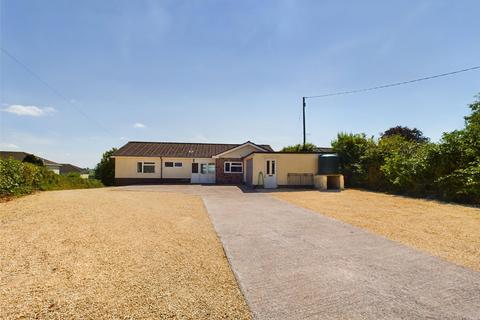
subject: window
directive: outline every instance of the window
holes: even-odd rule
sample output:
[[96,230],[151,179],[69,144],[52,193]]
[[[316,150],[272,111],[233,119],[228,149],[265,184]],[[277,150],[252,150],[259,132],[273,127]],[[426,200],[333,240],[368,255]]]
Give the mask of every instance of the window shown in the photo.
[[275,175],[276,169],[276,160],[267,160],[266,163],[266,174],[269,175]]
[[153,162],[137,162],[137,173],[155,173],[155,163]]
[[168,168],[172,168],[174,167],[179,168],[183,167],[183,163],[181,162],[176,162],[168,161],[164,163],[164,167]]
[[206,174],[207,172],[207,164],[203,163],[200,165],[200,173],[202,174]]
[[210,163],[208,164],[208,168],[207,170],[209,174],[215,173],[215,165],[214,163]]
[[225,162],[224,165],[224,172],[227,173],[242,173],[243,171],[243,163],[241,162]]
[[143,173],[155,173],[155,163],[151,162],[144,162],[143,165]]
[[192,163],[192,173],[198,173],[199,171],[198,163]]

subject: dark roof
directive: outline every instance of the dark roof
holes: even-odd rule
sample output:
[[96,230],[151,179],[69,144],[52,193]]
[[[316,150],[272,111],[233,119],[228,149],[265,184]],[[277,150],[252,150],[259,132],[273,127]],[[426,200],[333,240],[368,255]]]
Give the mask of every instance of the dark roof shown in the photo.
[[86,174],[90,172],[86,169],[78,167],[74,165],[67,163],[63,163],[65,164],[61,164],[60,170],[60,174],[64,174],[75,173]]
[[334,153],[332,148],[324,147],[320,147],[316,149],[318,150],[316,151],[291,151],[293,152],[287,151],[254,151],[244,156],[243,159],[249,157],[250,155],[259,153],[260,154],[330,154]]
[[[14,151],[0,151],[0,158],[7,159],[12,157],[14,160],[23,161],[24,157],[31,154],[30,153]],[[35,157],[36,157],[43,161],[44,165],[59,166],[61,166],[61,164],[52,161],[35,155]]]
[[[209,158],[222,153],[244,144],[227,144],[205,143],[188,143],[166,142],[142,142],[132,141],[123,146],[114,153],[113,156],[135,156],[158,157],[175,157],[198,158]],[[274,151],[269,145],[256,145],[268,151]],[[245,142],[250,143],[255,144],[251,142]]]

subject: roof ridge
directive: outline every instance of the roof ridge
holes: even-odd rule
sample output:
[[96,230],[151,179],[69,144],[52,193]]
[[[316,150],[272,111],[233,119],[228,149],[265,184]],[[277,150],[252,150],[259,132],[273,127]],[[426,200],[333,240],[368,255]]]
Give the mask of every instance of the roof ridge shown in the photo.
[[245,143],[236,144],[238,143],[218,143],[198,142],[174,142],[156,141],[129,141],[126,143],[143,143],[162,144],[188,144],[207,145],[241,145]]

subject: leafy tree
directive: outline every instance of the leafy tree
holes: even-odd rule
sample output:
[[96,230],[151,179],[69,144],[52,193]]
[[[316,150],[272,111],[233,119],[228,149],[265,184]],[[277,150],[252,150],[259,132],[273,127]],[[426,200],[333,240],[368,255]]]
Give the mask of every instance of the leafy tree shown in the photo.
[[465,168],[458,169],[447,175],[441,177],[436,180],[436,184],[438,188],[440,197],[447,200],[452,201],[471,203],[480,204],[480,161],[478,160],[468,164]]
[[373,138],[367,138],[366,134],[339,133],[336,138],[332,143],[333,150],[338,154],[340,162],[340,170],[344,175],[347,186],[360,186],[364,185],[367,179],[367,173],[363,162],[363,158],[369,148],[374,147],[375,144]]
[[103,153],[101,161],[96,165],[95,170],[95,178],[101,180],[103,184],[109,186],[114,185],[115,173],[115,162],[114,158],[110,158],[117,149],[113,148]]
[[305,145],[301,144],[298,144],[290,146],[285,147],[280,151],[285,152],[313,152],[317,151],[318,147],[315,145],[311,143],[306,143]]
[[367,138],[365,134],[352,134],[340,133],[332,143],[334,150],[340,157],[341,169],[346,178],[346,185],[417,196],[434,196],[441,199],[452,201],[480,204],[480,95],[470,106],[471,113],[465,117],[465,128],[445,133],[439,143],[430,143],[418,129],[410,129],[406,127],[397,127],[387,130],[378,141]]
[[404,126],[398,126],[390,128],[381,134],[381,138],[389,137],[397,135],[401,136],[407,140],[421,143],[430,141],[429,140],[429,139],[423,135],[422,131],[416,128],[411,129],[411,128]]
[[40,166],[44,166],[44,165],[43,161],[39,158],[32,154],[27,154],[22,161],[23,162],[34,164]]
[[379,141],[379,147],[383,152],[383,163],[380,169],[386,181],[386,185],[383,189],[393,192],[398,192],[418,196],[423,196],[431,193],[434,180],[431,173],[432,165],[431,158],[436,145],[432,143],[421,143],[409,140],[401,136],[397,135],[384,138]]

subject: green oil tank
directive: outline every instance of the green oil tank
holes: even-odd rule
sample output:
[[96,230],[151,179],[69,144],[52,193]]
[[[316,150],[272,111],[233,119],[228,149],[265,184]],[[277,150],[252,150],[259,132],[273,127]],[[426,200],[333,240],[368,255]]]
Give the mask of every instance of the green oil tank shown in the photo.
[[318,174],[321,175],[334,174],[338,174],[339,172],[339,158],[337,154],[324,154],[319,156],[318,161]]

